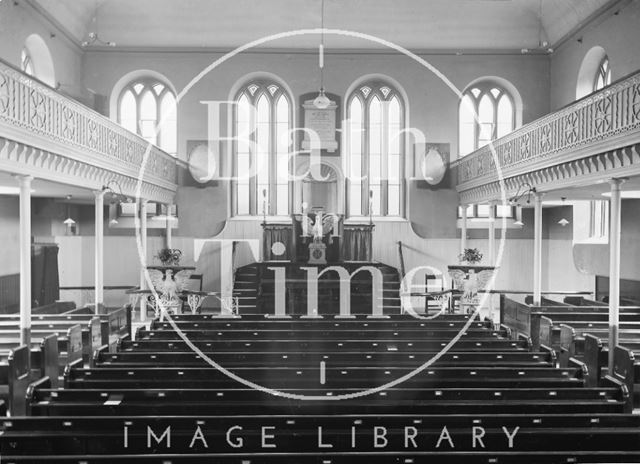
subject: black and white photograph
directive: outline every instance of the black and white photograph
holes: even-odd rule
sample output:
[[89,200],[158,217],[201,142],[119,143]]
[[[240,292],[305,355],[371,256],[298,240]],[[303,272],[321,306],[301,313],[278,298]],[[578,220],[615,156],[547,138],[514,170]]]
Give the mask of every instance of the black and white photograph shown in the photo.
[[0,0],[0,464],[640,464],[640,0]]

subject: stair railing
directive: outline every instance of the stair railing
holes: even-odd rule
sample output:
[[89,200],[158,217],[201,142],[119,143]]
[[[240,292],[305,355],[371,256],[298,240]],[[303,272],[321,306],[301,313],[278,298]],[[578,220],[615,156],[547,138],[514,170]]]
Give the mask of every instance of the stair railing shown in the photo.
[[235,289],[236,277],[237,270],[239,266],[238,266],[236,261],[237,253],[237,246],[239,242],[234,241],[232,244],[232,288]]
[[405,265],[403,251],[403,245],[401,241],[397,241],[398,247],[398,251],[400,267],[401,274],[401,278],[404,278],[406,273],[405,270]]

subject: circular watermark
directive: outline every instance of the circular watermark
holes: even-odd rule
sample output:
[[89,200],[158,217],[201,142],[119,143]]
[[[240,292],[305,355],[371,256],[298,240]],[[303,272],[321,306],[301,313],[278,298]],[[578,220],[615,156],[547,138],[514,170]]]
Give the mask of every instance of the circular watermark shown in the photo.
[[[305,395],[283,391],[257,384],[236,374],[218,363],[195,345],[172,319],[152,282],[146,263],[146,252],[141,234],[140,218],[136,214],[135,221],[137,249],[145,280],[160,308],[161,313],[184,342],[193,351],[202,359],[225,375],[243,385],[276,396],[296,400],[334,401],[359,398],[378,393],[401,384],[429,368],[450,350],[476,321],[481,307],[485,306],[490,296],[489,291],[494,288],[497,272],[493,273],[486,287],[487,291],[482,293],[478,304],[458,333],[437,353],[409,373],[377,387],[368,388],[355,392],[337,395]],[[443,82],[461,99],[463,94],[447,77],[422,57],[390,41],[359,32],[337,29],[317,28],[294,30],[268,36],[250,42],[227,53],[209,65],[193,78],[176,97],[177,106],[187,92],[205,76],[219,66],[240,53],[272,41],[305,35],[334,34],[373,42],[396,51],[410,58],[433,73]],[[152,145],[149,143],[142,160],[135,193],[137,200],[141,202],[142,185]],[[506,192],[500,164],[492,142],[489,146],[497,171],[502,203],[506,205]],[[498,270],[503,257],[505,243],[506,217],[501,217],[502,231],[496,262],[496,270]],[[160,131],[168,115],[164,115],[156,128],[156,133]],[[412,311],[408,314],[418,318],[423,318]],[[442,315],[442,311],[427,320]],[[474,113],[474,118],[478,123],[478,114]]]

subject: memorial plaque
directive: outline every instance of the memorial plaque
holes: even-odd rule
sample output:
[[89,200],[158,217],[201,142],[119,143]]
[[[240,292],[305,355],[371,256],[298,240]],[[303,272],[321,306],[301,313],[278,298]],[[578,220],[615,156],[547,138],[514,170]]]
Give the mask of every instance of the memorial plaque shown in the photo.
[[[305,128],[314,131],[318,134],[321,149],[327,150],[329,152],[335,152],[338,147],[338,143],[336,139],[336,115],[337,105],[332,101],[330,105],[324,109],[320,109],[315,107],[312,100],[308,100],[303,103],[304,113],[304,118]],[[304,138],[302,144],[303,151],[311,149],[311,138],[309,133],[305,132]]]

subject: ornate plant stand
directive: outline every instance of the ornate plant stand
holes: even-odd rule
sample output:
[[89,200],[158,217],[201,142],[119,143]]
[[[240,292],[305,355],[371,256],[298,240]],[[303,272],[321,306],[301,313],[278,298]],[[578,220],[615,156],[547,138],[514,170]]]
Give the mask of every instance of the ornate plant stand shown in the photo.
[[460,299],[460,307],[464,313],[473,313],[480,303],[479,291],[485,290],[494,273],[496,267],[492,266],[468,265],[449,265],[448,270],[451,277],[454,289],[462,292]]

